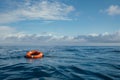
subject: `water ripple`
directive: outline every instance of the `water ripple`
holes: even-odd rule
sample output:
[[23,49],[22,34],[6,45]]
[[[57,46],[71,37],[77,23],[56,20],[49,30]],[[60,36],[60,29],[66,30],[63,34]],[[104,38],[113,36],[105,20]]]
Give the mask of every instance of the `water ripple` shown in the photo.
[[[58,46],[34,47],[10,47],[2,47],[1,45],[0,50],[0,62],[1,60],[0,69],[0,79],[3,80],[120,80],[120,57],[119,59],[120,54],[119,53],[120,47],[88,47],[70,46]],[[24,57],[27,51],[32,50],[30,49],[34,49],[41,50],[43,53],[44,51],[44,58],[38,59],[27,59]]]

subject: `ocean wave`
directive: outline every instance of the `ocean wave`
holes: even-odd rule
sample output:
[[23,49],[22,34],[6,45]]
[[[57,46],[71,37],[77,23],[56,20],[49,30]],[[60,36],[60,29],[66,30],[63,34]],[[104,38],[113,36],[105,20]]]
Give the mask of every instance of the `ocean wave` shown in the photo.
[[[0,79],[3,80],[119,80],[120,78],[120,66],[119,61],[120,63],[120,57],[119,59],[120,54],[118,54],[120,47],[110,47],[112,48],[106,47],[83,47],[75,46],[69,47],[63,46],[56,47],[53,46],[49,47],[6,47],[0,47],[0,62],[1,60],[0,69]],[[40,59],[28,59],[24,57],[28,51],[36,48],[37,50],[41,50],[44,54],[44,57]],[[114,52],[114,53],[112,52],[113,50]]]

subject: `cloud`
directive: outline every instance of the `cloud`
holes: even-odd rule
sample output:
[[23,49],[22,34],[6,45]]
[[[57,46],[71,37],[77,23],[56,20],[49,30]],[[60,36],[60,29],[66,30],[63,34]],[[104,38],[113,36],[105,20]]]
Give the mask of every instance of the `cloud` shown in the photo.
[[111,7],[110,5],[108,9],[106,9],[106,11],[108,14],[109,15],[120,15],[120,6],[118,5],[111,5]]
[[3,32],[1,33],[6,32],[4,33],[9,32],[14,32],[15,30],[15,28],[12,28],[8,26],[0,26],[0,32]]
[[93,43],[120,43],[120,31],[116,31],[118,32],[112,33],[110,34],[106,32],[102,34],[94,34],[90,35],[92,34],[88,35],[80,35],[74,38],[75,39],[77,40],[82,39],[86,41],[86,42]]
[[66,4],[54,1],[51,1],[53,2],[47,0],[35,1],[34,2],[31,0],[27,0],[20,3],[18,2],[17,1],[15,5],[14,3],[14,6],[19,5],[15,8],[10,9],[12,10],[8,10],[8,12],[1,12],[0,15],[0,23],[8,23],[17,21],[28,20],[71,20],[68,15],[73,11],[74,11],[74,7],[70,5],[66,5]]
[[118,44],[116,45],[120,44],[120,31],[114,32],[115,33],[110,33],[106,32],[101,34],[94,34],[96,33],[92,34],[84,35],[70,36],[58,35],[54,33],[45,32],[38,34],[30,34],[23,32],[19,32],[15,29],[11,27],[5,26],[1,26],[0,29],[0,34],[2,33],[1,31],[6,32],[2,35],[0,35],[0,40],[0,44],[15,45],[82,45],[80,44],[84,45],[95,44],[95,45],[97,44],[101,45],[102,43],[102,45],[111,44]]
[[16,32],[16,29],[14,28],[12,28],[8,26],[0,26],[0,36],[9,35],[7,34]]

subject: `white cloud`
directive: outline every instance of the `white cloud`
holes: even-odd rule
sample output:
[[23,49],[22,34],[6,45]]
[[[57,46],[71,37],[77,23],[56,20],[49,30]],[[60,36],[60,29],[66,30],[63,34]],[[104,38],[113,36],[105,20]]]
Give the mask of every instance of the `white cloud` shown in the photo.
[[76,40],[83,39],[87,42],[94,43],[120,43],[120,31],[110,34],[106,32],[102,34],[92,35],[82,35],[75,37]]
[[3,32],[1,33],[6,32],[14,32],[15,30],[16,29],[6,26],[0,26],[0,32]]
[[81,44],[85,45],[92,44],[100,44],[98,45],[105,44],[103,45],[108,44],[118,44],[116,45],[120,44],[120,31],[114,32],[116,33],[111,33],[111,34],[107,32],[100,34],[94,34],[96,33],[92,34],[85,35],[71,36],[65,36],[63,35],[61,36],[54,33],[45,32],[38,34],[30,34],[22,32],[19,32],[15,29],[11,27],[5,26],[1,26],[0,29],[0,34],[4,32],[4,34],[2,35],[0,35],[0,44],[4,44],[3,45],[5,44],[10,45],[8,44],[17,45],[15,44],[20,45],[52,45],[50,44],[55,45],[55,44],[58,45],[81,45]]
[[27,1],[26,2],[21,4],[17,3],[15,4],[19,6],[18,7],[12,10],[9,10],[9,12],[1,13],[0,14],[0,23],[7,23],[16,21],[27,20],[70,20],[70,17],[69,19],[68,14],[74,10],[74,7],[69,5],[63,4],[65,3],[55,2],[56,1],[52,2],[46,0],[38,1],[31,2],[31,0]]
[[8,35],[8,34],[16,32],[16,29],[14,28],[12,28],[8,26],[0,26],[0,36]]
[[120,6],[118,5],[112,5],[105,11],[109,14],[107,15],[120,15]]

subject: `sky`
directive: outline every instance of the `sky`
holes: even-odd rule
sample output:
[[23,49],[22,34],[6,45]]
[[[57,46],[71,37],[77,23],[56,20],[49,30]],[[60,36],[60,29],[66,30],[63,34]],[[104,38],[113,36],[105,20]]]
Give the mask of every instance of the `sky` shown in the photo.
[[120,46],[120,0],[0,0],[0,45],[70,45],[89,46]]

